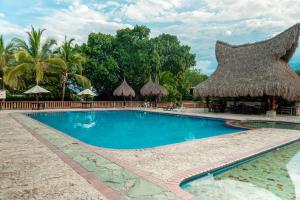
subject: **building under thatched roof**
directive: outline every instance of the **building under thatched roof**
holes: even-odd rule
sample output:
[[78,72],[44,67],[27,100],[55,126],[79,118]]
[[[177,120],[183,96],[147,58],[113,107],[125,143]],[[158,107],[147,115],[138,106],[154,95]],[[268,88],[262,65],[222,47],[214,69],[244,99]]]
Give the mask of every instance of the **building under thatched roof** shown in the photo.
[[124,80],[121,85],[116,88],[113,93],[114,96],[132,97],[135,97],[135,92],[128,84],[125,79]]
[[251,96],[256,97],[265,95],[272,96],[279,96],[288,100],[300,100],[300,78],[290,67],[288,63],[297,48],[300,28],[300,24],[296,24],[290,28],[274,37],[268,40],[263,41],[251,44],[237,45],[232,45],[219,41],[216,44],[216,57],[218,62],[218,66],[216,70],[209,79],[196,86],[193,92],[195,96],[236,97],[243,96]]
[[162,86],[155,82],[154,83],[150,77],[150,80],[141,88],[140,93],[144,96],[167,96],[169,94],[166,88]]

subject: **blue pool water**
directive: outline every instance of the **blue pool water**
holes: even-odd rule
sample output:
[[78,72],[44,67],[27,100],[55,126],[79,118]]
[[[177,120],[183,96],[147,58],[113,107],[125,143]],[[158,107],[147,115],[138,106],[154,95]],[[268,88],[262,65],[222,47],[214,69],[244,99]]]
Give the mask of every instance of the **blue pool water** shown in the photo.
[[138,111],[94,111],[92,112],[69,112],[41,113],[29,114],[29,116],[43,123],[69,135],[86,143],[96,146],[108,148],[123,149],[136,149],[154,147],[186,141],[231,133],[241,131],[246,129],[236,128],[225,125],[223,120],[218,119],[200,118],[196,118],[179,115],[170,115],[146,112]]

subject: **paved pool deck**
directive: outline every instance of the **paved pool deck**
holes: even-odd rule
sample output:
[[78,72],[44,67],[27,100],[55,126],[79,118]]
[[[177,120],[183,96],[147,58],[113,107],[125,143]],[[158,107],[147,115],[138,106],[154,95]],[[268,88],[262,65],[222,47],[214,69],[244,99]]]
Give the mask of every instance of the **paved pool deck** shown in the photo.
[[[191,141],[154,148],[139,150],[115,150],[95,147],[85,144],[40,123],[22,114],[23,111],[0,111],[0,199],[196,199],[178,186],[182,180],[210,170],[268,150],[295,140],[300,139],[300,131],[277,129],[264,129],[248,130],[243,132]],[[203,113],[199,114],[176,112],[167,112],[190,115],[243,120],[264,120],[296,122],[300,123],[300,117],[292,116],[279,116],[275,118],[268,118],[264,116],[255,116]],[[150,110],[154,112],[163,112],[160,110]],[[52,111],[63,111],[61,110],[49,110]]]

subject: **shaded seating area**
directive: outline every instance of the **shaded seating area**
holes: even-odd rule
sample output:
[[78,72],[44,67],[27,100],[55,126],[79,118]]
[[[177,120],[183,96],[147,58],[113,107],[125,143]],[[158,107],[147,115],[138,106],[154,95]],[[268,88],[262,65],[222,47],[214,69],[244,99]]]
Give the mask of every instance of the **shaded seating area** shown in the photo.
[[292,115],[296,115],[296,106],[281,106],[278,108],[278,112],[279,114]]
[[265,111],[266,111],[264,106],[258,105],[248,105],[244,103],[241,103],[237,105],[232,105],[229,107],[229,111],[230,113],[239,114],[258,114],[265,113]]
[[82,101],[81,104],[82,108],[88,109],[86,108],[92,108],[93,102],[89,101],[88,102],[88,98],[96,96],[96,94],[92,91],[90,89],[86,89],[82,91],[77,94],[78,96],[82,96],[85,100],[86,101]]
[[36,101],[38,102],[31,102],[32,110],[39,110],[47,108],[46,107],[46,103],[44,102],[40,102]]
[[39,98],[41,94],[50,93],[49,91],[43,88],[38,85],[35,85],[35,86],[28,90],[23,93],[28,94],[32,94],[36,96],[36,102],[32,102],[31,105],[32,109],[35,110],[45,109],[46,108],[46,104],[45,102],[41,102],[40,103]]
[[287,108],[283,104],[281,108],[276,101],[283,99],[294,105],[298,101],[300,101],[300,77],[289,67],[289,62],[294,54],[298,45],[300,30],[300,24],[296,24],[290,28],[270,39],[250,44],[232,45],[221,41],[217,41],[216,46],[216,57],[218,64],[216,71],[205,81],[197,85],[193,90],[194,97],[201,97],[205,98],[209,97],[222,99],[235,98],[267,98],[267,105],[250,105],[246,103],[239,103],[228,106],[210,105],[210,111],[215,112],[226,112],[250,114],[255,114],[263,112],[270,116],[275,116],[277,111],[283,113],[295,113],[299,116],[298,109],[296,113],[292,108]]
[[266,110],[264,105],[262,105],[259,101],[258,104],[253,104],[253,102],[238,102],[234,104],[228,104],[228,102],[227,101],[227,105],[215,103],[210,104],[209,107],[209,112],[220,113],[227,112],[235,114],[260,114],[265,113]]
[[[227,101],[226,104],[226,112],[228,112],[236,114],[261,114],[266,112],[266,106],[267,106],[265,102],[263,102],[262,99],[257,98],[250,98],[252,99],[247,99],[236,101]],[[253,99],[257,100],[261,100],[261,101],[248,101]]]
[[88,109],[86,108],[92,108],[92,102],[87,101],[83,101],[82,103],[81,101],[82,108]]

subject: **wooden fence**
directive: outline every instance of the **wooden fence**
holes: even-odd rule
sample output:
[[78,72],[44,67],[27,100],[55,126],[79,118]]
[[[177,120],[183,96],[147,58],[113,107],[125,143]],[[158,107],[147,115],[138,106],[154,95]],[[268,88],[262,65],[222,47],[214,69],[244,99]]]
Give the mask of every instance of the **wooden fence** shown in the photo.
[[[37,104],[32,104],[36,101],[3,101],[5,102],[0,102],[0,110],[25,110],[36,109]],[[82,106],[82,102],[78,101],[40,101],[40,102],[45,104],[45,108],[48,109],[64,109],[77,108],[81,108]],[[93,101],[91,106],[94,108],[113,108],[124,107],[124,102],[122,101]],[[199,103],[190,101],[188,102],[184,102],[182,103],[182,107],[191,108],[200,108],[204,106],[202,103]],[[140,101],[127,101],[126,103],[126,107],[137,107],[141,106],[144,102]],[[163,103],[158,103],[158,107],[159,107],[163,108],[168,106],[172,103],[166,102],[161,102]]]

